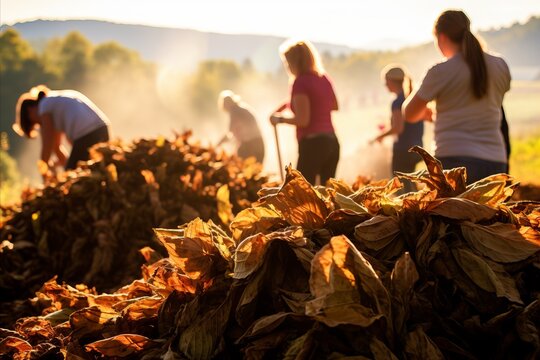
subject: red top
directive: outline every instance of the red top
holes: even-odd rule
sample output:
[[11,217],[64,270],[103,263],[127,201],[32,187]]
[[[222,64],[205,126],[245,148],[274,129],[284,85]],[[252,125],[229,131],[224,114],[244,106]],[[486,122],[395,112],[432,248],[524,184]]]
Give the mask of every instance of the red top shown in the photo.
[[308,126],[303,128],[297,127],[296,133],[299,140],[309,135],[323,133],[334,133],[334,129],[331,120],[331,112],[337,102],[332,83],[326,75],[320,76],[315,73],[301,74],[296,78],[292,86],[291,95],[291,111],[296,112],[292,103],[292,97],[299,94],[304,94],[308,96],[310,105],[310,120]]

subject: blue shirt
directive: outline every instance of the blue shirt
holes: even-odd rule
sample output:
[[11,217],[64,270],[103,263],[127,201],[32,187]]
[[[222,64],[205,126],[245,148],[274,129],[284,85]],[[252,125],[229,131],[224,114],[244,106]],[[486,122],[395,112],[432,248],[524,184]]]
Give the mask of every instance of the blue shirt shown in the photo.
[[[398,135],[397,139],[393,145],[394,150],[400,150],[406,151],[410,148],[416,145],[421,146],[423,144],[422,140],[424,128],[423,120],[416,123],[411,123],[404,121],[404,125],[403,132]],[[401,106],[406,99],[402,91],[392,103],[391,108],[392,112],[395,110],[401,110]]]

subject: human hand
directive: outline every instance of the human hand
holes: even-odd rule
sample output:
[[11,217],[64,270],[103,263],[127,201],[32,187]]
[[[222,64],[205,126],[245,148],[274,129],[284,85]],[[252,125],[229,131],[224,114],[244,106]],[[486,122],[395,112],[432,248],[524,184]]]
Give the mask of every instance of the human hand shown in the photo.
[[433,122],[433,112],[431,108],[428,107],[427,106],[424,115],[424,117],[425,121],[432,122]]
[[273,126],[274,126],[282,122],[282,116],[281,116],[276,113],[274,113],[274,114],[270,116],[270,121]]

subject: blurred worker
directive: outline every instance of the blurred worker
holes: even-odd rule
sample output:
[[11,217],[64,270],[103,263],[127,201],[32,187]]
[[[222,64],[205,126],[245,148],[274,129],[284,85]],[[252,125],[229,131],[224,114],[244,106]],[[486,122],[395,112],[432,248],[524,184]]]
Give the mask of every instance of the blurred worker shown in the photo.
[[[319,54],[312,44],[307,41],[293,41],[289,40],[280,46],[281,57],[292,83],[290,100],[276,109],[269,119],[273,125],[283,123],[295,126],[299,152],[297,168],[311,184],[315,185],[317,176],[320,176],[320,184],[325,185],[328,179],[335,176],[340,154],[340,146],[332,124],[332,111],[338,110],[338,104],[331,80],[325,72],[320,60]],[[285,112],[286,108],[292,110],[292,114]]]
[[[388,90],[396,96],[391,105],[391,112],[390,127],[385,130],[373,140],[381,143],[385,137],[392,135],[394,139],[392,153],[392,172],[398,171],[408,173],[414,172],[416,165],[420,160],[417,154],[407,152],[410,148],[417,145],[422,147],[422,140],[424,127],[423,122],[411,123],[405,122],[402,115],[401,107],[405,99],[412,91],[412,81],[402,66],[395,64],[389,64],[381,72],[382,77]],[[404,191],[409,192],[414,190],[413,184],[407,180],[401,180],[404,184]],[[404,87],[406,81],[407,89]]]
[[218,146],[229,140],[235,140],[237,144],[237,155],[243,158],[255,157],[258,162],[263,163],[265,153],[264,142],[260,130],[252,111],[246,103],[242,101],[240,97],[230,90],[224,90],[219,94],[218,104],[221,109],[229,114],[230,121],[228,133],[219,141]]
[[461,10],[447,10],[442,13],[437,20],[434,27],[435,42],[446,60],[433,66],[426,74],[420,87],[415,94],[405,100],[404,113],[407,121],[414,122],[426,119],[426,104],[433,99],[436,103],[435,139],[435,155],[446,169],[463,166],[467,169],[467,181],[471,183],[493,174],[506,172],[507,168],[507,155],[501,127],[501,107],[505,93],[509,90],[511,77],[508,66],[502,58],[484,52],[478,40],[471,32],[469,19]]
[[[13,128],[17,134],[31,138],[36,138],[38,128],[42,139],[41,158],[49,167],[64,166],[66,170],[75,168],[78,161],[89,160],[89,148],[95,144],[109,140],[109,121],[103,112],[91,101],[84,95],[74,90],[51,90],[43,85],[38,85],[20,96],[16,105],[16,118]],[[62,140],[64,135],[72,146],[71,152],[68,159],[67,153],[62,144]],[[56,154],[57,162],[49,163],[52,153]]]

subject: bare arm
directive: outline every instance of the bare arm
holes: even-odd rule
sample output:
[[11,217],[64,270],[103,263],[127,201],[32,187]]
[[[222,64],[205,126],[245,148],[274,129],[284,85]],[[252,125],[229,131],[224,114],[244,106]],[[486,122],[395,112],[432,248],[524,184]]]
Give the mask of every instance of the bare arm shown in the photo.
[[386,136],[393,135],[398,135],[402,133],[404,129],[404,119],[402,114],[401,109],[396,109],[392,111],[391,123],[391,127],[387,130],[379,135],[374,139],[374,141],[381,142]]
[[57,165],[61,166],[65,166],[67,159],[68,155],[66,150],[64,146],[61,144],[62,138],[62,133],[59,132],[55,132],[54,139],[54,143],[53,148],[56,156],[58,160]]
[[285,123],[297,126],[298,127],[308,127],[310,120],[310,101],[308,96],[304,94],[300,94],[292,96],[292,103],[294,107],[295,111],[294,116],[286,116],[279,112],[273,114],[270,119],[271,122],[274,126],[278,123]]
[[54,128],[51,116],[49,114],[45,114],[40,117],[41,124],[40,125],[42,142],[41,155],[41,160],[48,164],[50,158],[52,153],[57,152],[57,148],[60,144],[60,140],[59,138],[61,134],[57,132]]
[[431,119],[431,110],[427,106],[428,102],[422,99],[415,94],[414,96],[408,97],[405,101],[403,105],[403,116],[406,121],[412,123],[418,122],[422,120]]

